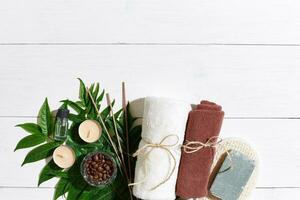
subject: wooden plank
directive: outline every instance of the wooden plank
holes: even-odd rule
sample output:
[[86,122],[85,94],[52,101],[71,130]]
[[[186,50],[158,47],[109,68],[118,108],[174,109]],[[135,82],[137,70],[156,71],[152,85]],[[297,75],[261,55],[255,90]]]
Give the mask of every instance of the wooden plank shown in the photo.
[[[261,187],[299,187],[300,179],[300,161],[299,156],[300,147],[298,144],[298,137],[297,133],[300,132],[299,120],[256,120],[234,119],[225,119],[221,135],[223,137],[239,137],[246,140],[257,149],[260,159],[260,176],[257,185]],[[0,186],[8,186],[33,187],[37,186],[38,175],[42,166],[46,163],[43,161],[32,164],[28,164],[21,168],[20,166],[26,154],[27,150],[21,150],[14,153],[13,150],[18,140],[27,135],[19,128],[13,128],[14,125],[22,122],[31,121],[30,119],[16,118],[0,118],[0,124],[2,124],[2,130],[1,132],[5,134],[0,141],[0,161],[1,165],[0,178]],[[44,184],[41,186],[53,186],[56,180]],[[8,173],[13,171],[15,174]]]
[[0,43],[46,42],[47,43],[67,42],[116,43],[131,42],[162,43],[259,43],[300,44],[300,15],[299,11],[300,3],[296,0],[280,0],[272,1],[250,0],[243,1],[233,0],[223,1],[199,0],[191,0],[187,2],[167,0],[163,1],[139,1],[135,0],[127,1],[122,0],[116,1],[103,0],[103,1],[92,0],[88,2],[51,0],[51,1],[28,0],[26,3],[18,0],[0,1],[0,22],[2,31],[0,33]]
[[[54,193],[54,189],[52,188],[0,188],[0,198],[3,199],[11,199],[18,200],[16,199],[29,200],[45,200],[52,199]],[[57,200],[62,200],[65,198],[60,198]]]
[[256,189],[251,196],[251,199],[254,200],[275,200],[290,199],[294,199],[298,197],[300,193],[300,189],[298,188],[258,188],[260,189]]
[[300,47],[212,46],[111,46],[0,46],[0,89],[1,93],[0,116],[20,116],[35,115],[47,95],[53,108],[57,108],[59,100],[66,98],[77,98],[78,82],[75,78],[80,77],[89,82],[100,81],[102,86],[110,92],[112,97],[116,97],[119,104],[121,100],[121,81],[127,81],[127,90],[129,99],[152,95],[182,99],[195,104],[202,99],[208,99],[216,101],[222,105],[228,117],[299,117],[300,107],[290,105],[297,105],[300,101],[300,87],[296,86],[300,84],[300,71],[299,64]]
[[258,186],[265,187],[299,187],[300,179],[300,170],[298,166],[300,162],[299,155],[300,146],[298,144],[299,137],[297,133],[299,129],[299,120],[256,120],[258,119],[250,120],[235,120],[231,119],[225,121],[222,129],[221,136],[225,138],[228,137],[237,137],[243,139],[256,149],[259,156],[259,171]]
[[[18,199],[22,198],[22,200],[38,200],[51,199],[49,198],[53,196],[53,188],[0,188],[0,197],[4,199]],[[253,193],[249,199],[250,200],[264,200],[269,199],[274,200],[291,199],[295,199],[295,197],[299,196],[300,192],[300,188],[291,189],[293,188],[280,188],[274,189],[270,188],[267,188],[263,189],[257,189],[253,191]],[[63,198],[58,199],[63,200]]]

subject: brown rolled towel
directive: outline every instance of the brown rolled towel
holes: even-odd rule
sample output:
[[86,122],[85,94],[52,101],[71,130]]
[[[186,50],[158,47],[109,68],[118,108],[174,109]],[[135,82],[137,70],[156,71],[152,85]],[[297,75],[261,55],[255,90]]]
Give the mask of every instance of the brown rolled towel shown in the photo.
[[[183,150],[182,152],[176,188],[176,195],[182,198],[197,198],[204,197],[208,195],[208,185],[210,172],[215,152],[215,150],[212,146],[208,148],[204,148],[193,153],[185,153]],[[222,111],[222,107],[212,102],[206,101],[201,101],[201,104],[197,105],[197,107],[189,113],[189,117],[185,137],[185,141],[199,141],[205,143],[211,138],[219,135],[223,120],[224,116],[224,112]]]

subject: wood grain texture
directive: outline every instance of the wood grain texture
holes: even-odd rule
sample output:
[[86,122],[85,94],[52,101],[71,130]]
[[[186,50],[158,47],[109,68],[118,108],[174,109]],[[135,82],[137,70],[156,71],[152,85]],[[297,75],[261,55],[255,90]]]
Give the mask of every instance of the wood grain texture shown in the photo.
[[218,0],[213,1],[209,0],[191,0],[187,2],[168,0],[163,1],[155,0],[150,1],[128,0],[111,1],[107,0],[93,0],[86,2],[76,0],[72,1],[68,0],[63,2],[58,0],[45,1],[33,0],[24,1],[18,0],[0,1],[0,22],[2,31],[0,33],[0,43],[80,43],[84,42],[91,43],[189,43],[246,43],[255,44],[259,43],[270,44],[300,44],[300,4],[298,0],[275,0],[271,1],[251,0],[240,1],[236,0],[230,0],[226,1]]
[[[52,188],[0,188],[0,198],[2,199],[6,199],[17,200],[21,198],[23,199],[21,200],[45,200],[52,199],[54,191],[54,189]],[[64,198],[61,198],[57,200],[64,200]]]
[[121,92],[121,81],[127,81],[129,99],[132,99],[149,95],[162,96],[183,99],[194,104],[203,99],[208,99],[218,102],[226,108],[226,117],[285,117],[299,117],[300,107],[296,106],[300,100],[300,89],[299,84],[300,70],[299,66],[300,58],[300,47],[214,46],[113,46],[0,46],[0,88],[2,96],[0,107],[0,116],[35,116],[44,98],[48,95],[50,103],[54,108],[58,106],[57,101],[66,98],[77,98],[78,84],[76,77],[81,77],[89,82],[98,81],[110,92],[112,97],[120,100]]
[[[22,196],[22,200],[35,200],[50,199],[52,198],[54,189],[52,188],[0,188],[0,198],[3,199],[18,199]],[[298,188],[293,189],[289,188],[279,188],[275,189],[256,189],[253,193],[249,200],[274,200],[291,199],[295,199],[295,197],[299,196],[300,192],[300,189]],[[63,200],[63,198],[58,199]]]
[[192,0],[184,2],[167,0],[161,1],[120,0],[116,1],[102,0],[91,0],[87,2],[76,0],[61,1],[57,0],[44,1],[36,0],[2,0],[0,4],[0,123],[2,128],[0,132],[0,199],[44,200],[52,198],[55,180],[45,183],[42,188],[36,188],[39,173],[44,161],[20,167],[27,150],[12,153],[17,141],[25,135],[23,131],[13,125],[27,121],[32,121],[45,97],[48,96],[52,108],[57,108],[62,98],[77,98],[78,83],[75,77],[81,77],[89,83],[99,81],[117,100],[121,99],[121,81],[126,81],[128,98],[133,99],[149,95],[175,97],[195,104],[202,99],[209,99],[222,104],[226,113],[226,117],[221,134],[225,137],[237,136],[245,139],[255,146],[260,156],[261,166],[258,188],[254,191],[251,200],[271,200],[294,199],[300,196],[300,148],[299,144],[300,94],[300,0],[226,0]]

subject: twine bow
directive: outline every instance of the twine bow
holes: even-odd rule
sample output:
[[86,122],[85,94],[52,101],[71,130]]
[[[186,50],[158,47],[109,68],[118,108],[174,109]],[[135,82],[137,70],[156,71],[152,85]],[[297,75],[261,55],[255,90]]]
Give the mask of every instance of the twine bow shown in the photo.
[[227,155],[229,159],[230,163],[229,167],[218,173],[220,173],[224,172],[230,169],[232,169],[233,165],[232,159],[230,154],[230,150],[226,149],[222,144],[223,140],[219,137],[218,136],[214,136],[210,138],[204,143],[199,141],[187,141],[186,144],[182,145],[183,149],[184,152],[188,154],[194,153],[202,149],[207,148],[213,148],[218,146],[219,147],[223,149],[223,150]]
[[218,136],[214,136],[210,138],[204,143],[199,141],[188,141],[183,145],[182,145],[184,153],[194,153],[204,148],[212,148],[217,146],[223,141]]
[[[146,144],[147,145],[145,145],[137,150],[133,155],[133,157],[139,156],[143,156],[142,160],[143,159],[146,159],[152,151],[153,149],[158,148],[163,150],[168,153],[168,154],[172,159],[174,164],[173,165],[170,173],[168,173],[168,176],[158,184],[152,188],[150,189],[153,190],[154,190],[159,187],[170,179],[174,172],[177,164],[175,156],[173,154],[170,149],[171,147],[175,147],[178,143],[179,142],[179,138],[178,136],[174,134],[171,134],[166,136],[158,143],[152,143],[143,139]],[[145,178],[141,181],[129,184],[129,186],[137,185],[143,183],[147,177],[148,175],[148,169],[146,164],[145,167],[146,174]],[[170,137],[175,137],[176,139],[177,140],[173,143],[169,144],[165,143],[168,138],[172,138]],[[151,149],[150,151],[144,151],[148,148],[152,148]]]

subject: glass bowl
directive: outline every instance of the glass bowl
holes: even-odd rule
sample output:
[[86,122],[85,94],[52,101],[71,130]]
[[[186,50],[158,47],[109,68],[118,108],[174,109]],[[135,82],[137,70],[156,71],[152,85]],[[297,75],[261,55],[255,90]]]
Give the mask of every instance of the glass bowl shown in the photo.
[[86,182],[91,186],[100,187],[100,188],[110,184],[116,178],[117,172],[117,166],[115,161],[111,155],[105,152],[99,151],[95,151],[85,156],[81,164],[81,174]]

